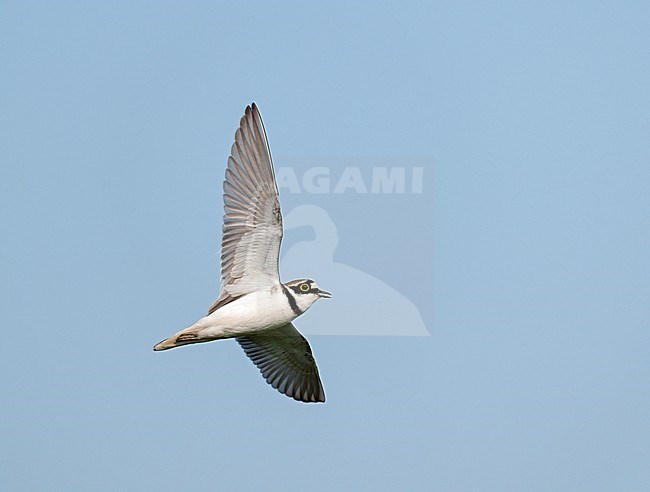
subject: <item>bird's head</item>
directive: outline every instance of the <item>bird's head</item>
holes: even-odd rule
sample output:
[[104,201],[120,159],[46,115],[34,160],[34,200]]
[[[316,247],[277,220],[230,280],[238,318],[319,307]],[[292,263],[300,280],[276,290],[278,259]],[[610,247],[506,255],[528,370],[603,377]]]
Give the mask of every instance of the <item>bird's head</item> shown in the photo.
[[297,279],[284,284],[290,291],[296,301],[296,303],[300,310],[304,312],[316,301],[321,298],[331,298],[331,293],[320,289],[314,280],[308,279]]

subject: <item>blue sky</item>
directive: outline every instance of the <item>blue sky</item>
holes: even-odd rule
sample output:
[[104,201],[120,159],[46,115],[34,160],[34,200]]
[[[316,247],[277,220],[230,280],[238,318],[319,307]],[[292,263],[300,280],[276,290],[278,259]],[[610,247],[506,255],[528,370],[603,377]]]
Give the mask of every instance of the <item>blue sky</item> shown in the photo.
[[[311,489],[486,491],[521,490],[647,490],[650,486],[650,325],[650,147],[648,136],[650,89],[648,5],[644,2],[588,2],[571,3],[477,2],[378,3],[312,2],[3,2],[0,13],[0,305],[2,313],[0,487],[4,490],[298,490]],[[297,171],[325,164],[336,177],[348,166],[359,166],[368,177],[368,163],[425,168],[422,194],[282,194],[284,211],[306,204],[324,208],[337,226],[339,242],[333,258],[397,289],[418,307],[431,337],[310,336],[329,400],[324,406],[303,406],[270,390],[234,342],[226,341],[154,354],[151,345],[202,316],[217,295],[221,184],[234,131],[246,104],[259,103],[278,167],[290,161]],[[365,307],[354,317],[349,296],[321,302],[295,324],[308,327],[330,318],[352,326],[373,315]],[[286,234],[287,248],[311,240],[313,232],[300,228]]]

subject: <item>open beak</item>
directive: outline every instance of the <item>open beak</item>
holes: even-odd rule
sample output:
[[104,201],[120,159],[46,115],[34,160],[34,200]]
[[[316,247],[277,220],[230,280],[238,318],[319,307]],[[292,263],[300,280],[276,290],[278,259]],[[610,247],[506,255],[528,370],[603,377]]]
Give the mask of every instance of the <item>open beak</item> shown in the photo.
[[332,296],[330,292],[324,291],[319,289],[318,292],[319,297],[324,298],[331,298]]

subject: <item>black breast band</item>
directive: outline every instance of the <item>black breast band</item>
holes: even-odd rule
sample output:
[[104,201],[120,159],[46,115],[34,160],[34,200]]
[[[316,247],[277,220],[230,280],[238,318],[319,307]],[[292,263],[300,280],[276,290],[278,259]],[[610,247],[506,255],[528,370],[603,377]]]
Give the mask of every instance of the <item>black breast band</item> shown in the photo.
[[282,285],[281,283],[281,287],[284,293],[288,300],[290,306],[293,312],[297,315],[303,314],[302,313],[302,312],[299,308],[294,297],[293,296],[288,290],[283,283]]

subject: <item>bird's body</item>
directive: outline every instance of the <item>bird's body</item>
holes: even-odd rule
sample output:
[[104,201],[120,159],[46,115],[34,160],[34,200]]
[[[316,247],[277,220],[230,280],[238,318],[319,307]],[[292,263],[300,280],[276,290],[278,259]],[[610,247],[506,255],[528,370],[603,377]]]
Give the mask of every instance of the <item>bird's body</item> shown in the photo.
[[278,191],[265,131],[257,108],[255,104],[247,108],[236,133],[229,160],[224,183],[224,218],[221,261],[221,293],[205,317],[154,346],[154,350],[160,351],[186,345],[228,338],[236,338],[248,357],[257,365],[267,382],[279,391],[297,400],[307,402],[323,402],[325,398],[317,367],[308,343],[292,325],[292,321],[303,313],[318,299],[332,297],[329,293],[319,289],[314,280],[304,279],[283,283],[279,279],[278,260],[283,230]]
[[287,296],[295,296],[284,284],[278,284],[273,286],[252,292],[225,305],[199,320],[191,326],[177,333],[154,347],[157,351],[175,347],[182,344],[183,339],[190,343],[196,343],[228,338],[234,338],[248,334],[274,329],[290,323],[307,309],[317,299],[297,299],[293,297],[297,310],[293,309],[290,300]]

